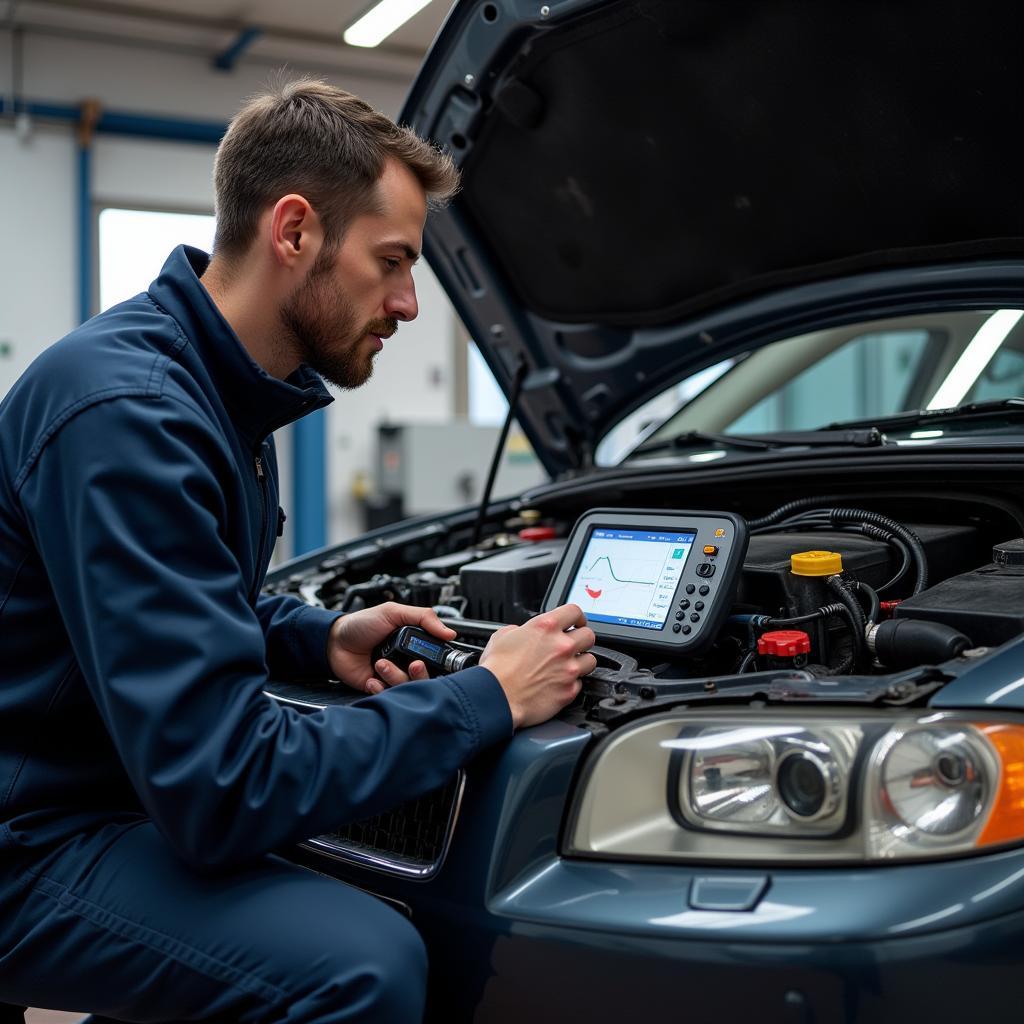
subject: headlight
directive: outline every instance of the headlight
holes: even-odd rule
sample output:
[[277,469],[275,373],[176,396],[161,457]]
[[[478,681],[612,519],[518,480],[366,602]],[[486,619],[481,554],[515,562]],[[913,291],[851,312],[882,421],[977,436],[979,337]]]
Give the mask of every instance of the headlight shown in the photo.
[[786,833],[795,829],[811,834],[835,832],[844,821],[847,799],[845,782],[862,731],[857,727],[833,729],[796,724],[728,727],[696,725],[685,727],[671,745],[670,790],[675,796],[674,815],[695,827],[754,834]]
[[567,836],[568,853],[654,859],[754,861],[855,861],[946,856],[1024,840],[1024,726],[1009,722],[972,722],[946,713],[914,718],[871,712],[850,717],[815,713],[710,714],[689,712],[661,716],[625,727],[605,741],[591,761],[574,804]]

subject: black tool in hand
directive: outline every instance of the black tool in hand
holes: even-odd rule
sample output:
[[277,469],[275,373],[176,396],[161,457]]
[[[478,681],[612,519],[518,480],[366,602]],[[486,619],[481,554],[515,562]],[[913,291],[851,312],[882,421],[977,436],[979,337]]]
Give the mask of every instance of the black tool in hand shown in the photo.
[[422,660],[431,676],[449,674],[474,665],[479,661],[481,651],[467,650],[438,639],[420,627],[406,625],[400,628],[390,635],[374,652],[374,659],[384,658],[403,670],[408,672],[409,665],[416,660]]

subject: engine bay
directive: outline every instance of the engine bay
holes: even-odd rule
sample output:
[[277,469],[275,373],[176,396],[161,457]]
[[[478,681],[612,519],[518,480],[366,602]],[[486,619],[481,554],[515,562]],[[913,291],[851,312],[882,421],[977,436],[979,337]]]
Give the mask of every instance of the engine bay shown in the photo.
[[[1024,533],[1017,506],[1000,497],[952,497],[943,504],[932,497],[850,494],[799,497],[765,510],[718,513],[711,509],[674,513],[682,524],[718,514],[732,516],[750,533],[735,573],[719,575],[721,613],[710,636],[695,650],[643,642],[650,630],[615,630],[596,620],[598,670],[585,680],[580,702],[565,713],[580,722],[598,725],[665,702],[751,699],[915,703],[950,679],[941,667],[953,659],[974,658],[1024,633]],[[310,603],[345,613],[389,601],[432,607],[458,634],[455,647],[478,652],[496,628],[521,624],[570,590],[549,594],[554,579],[566,577],[571,559],[582,574],[582,541],[574,546],[574,525],[595,512],[576,500],[512,502],[490,518],[480,542],[470,543],[469,514],[416,523],[349,546],[269,582],[268,591],[296,593]],[[679,634],[704,608],[705,581],[677,578],[678,592],[663,627]],[[603,595],[597,582],[588,591],[574,577],[575,596]],[[602,508],[601,523],[615,527],[615,506]],[[616,583],[653,583],[651,579],[632,580],[620,570]],[[639,503],[622,503],[623,522]]]

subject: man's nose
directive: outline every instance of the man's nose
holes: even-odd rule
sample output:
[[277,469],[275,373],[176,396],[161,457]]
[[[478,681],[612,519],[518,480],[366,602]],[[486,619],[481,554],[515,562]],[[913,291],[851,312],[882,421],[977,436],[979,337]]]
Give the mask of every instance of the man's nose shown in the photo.
[[390,293],[385,304],[386,315],[402,321],[411,321],[419,314],[414,282],[410,273],[403,286]]

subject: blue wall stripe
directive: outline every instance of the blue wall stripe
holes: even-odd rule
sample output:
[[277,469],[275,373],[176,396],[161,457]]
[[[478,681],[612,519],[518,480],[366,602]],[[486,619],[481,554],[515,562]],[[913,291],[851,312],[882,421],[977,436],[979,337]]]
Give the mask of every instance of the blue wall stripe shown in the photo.
[[[180,119],[104,110],[95,126],[98,132],[182,141],[217,144],[226,130],[227,125],[221,122],[193,121]],[[75,106],[48,103],[19,101],[15,105],[0,96],[0,113],[10,113],[17,109],[44,120],[68,121],[77,124],[81,111]]]

